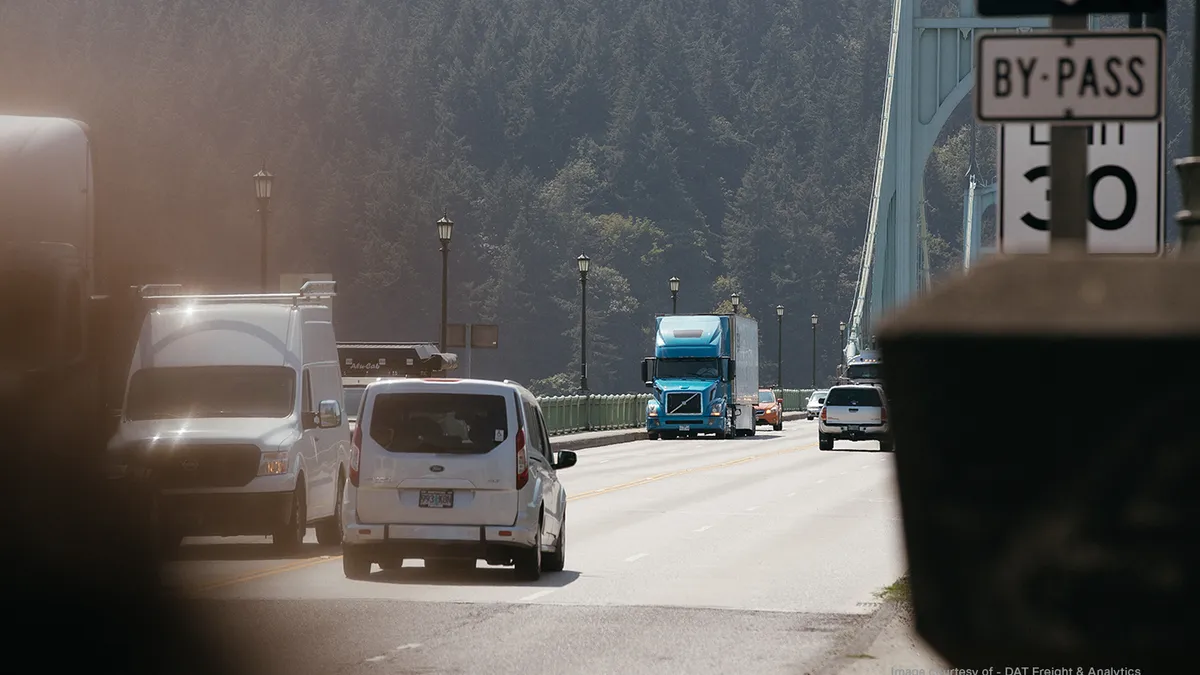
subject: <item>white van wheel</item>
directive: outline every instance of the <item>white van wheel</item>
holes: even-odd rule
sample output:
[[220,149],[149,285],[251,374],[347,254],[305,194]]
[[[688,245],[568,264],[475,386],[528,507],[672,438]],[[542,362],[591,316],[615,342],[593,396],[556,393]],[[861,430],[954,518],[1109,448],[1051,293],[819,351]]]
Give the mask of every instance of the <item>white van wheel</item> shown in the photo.
[[272,535],[273,543],[276,548],[283,552],[293,552],[301,547],[307,531],[307,510],[304,477],[303,473],[298,478],[292,504],[291,514],[287,522],[280,525]]
[[556,540],[555,549],[549,556],[543,558],[542,563],[542,570],[546,572],[558,572],[563,570],[565,566],[565,554],[566,536],[565,513],[564,511],[560,524],[560,529]]
[[335,497],[335,507],[334,514],[328,519],[317,523],[315,529],[318,543],[323,546],[340,546],[343,540],[342,521],[342,502],[344,494],[345,478],[339,469]]
[[540,579],[542,564],[542,525],[540,521],[532,549],[518,550],[515,555],[515,573],[518,579],[529,581],[536,581]]

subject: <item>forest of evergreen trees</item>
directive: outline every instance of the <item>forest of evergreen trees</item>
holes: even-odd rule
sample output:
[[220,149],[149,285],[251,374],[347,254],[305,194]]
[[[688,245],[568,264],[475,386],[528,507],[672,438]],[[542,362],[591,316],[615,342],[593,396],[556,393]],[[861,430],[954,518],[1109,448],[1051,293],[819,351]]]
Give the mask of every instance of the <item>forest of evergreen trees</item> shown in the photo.
[[[589,381],[594,392],[638,390],[638,361],[651,349],[651,316],[671,310],[667,278],[681,277],[680,312],[712,312],[736,289],[748,311],[763,320],[763,382],[775,380],[775,304],[787,307],[784,383],[799,387],[810,380],[810,313],[821,316],[819,373],[826,378],[837,362],[837,322],[846,319],[866,222],[886,63],[889,0],[106,0],[4,0],[0,9],[0,112],[78,117],[92,126],[97,148],[97,195],[106,278],[114,285],[139,277],[206,282],[214,288],[253,287],[258,279],[258,231],[250,176],[265,162],[277,178],[271,225],[271,272],[332,272],[340,285],[336,316],[340,339],[437,339],[440,262],[434,222],[446,211],[456,224],[451,256],[451,321],[499,323],[501,348],[481,360],[475,374],[534,382],[539,393],[569,392],[578,380],[579,292],[575,256],[589,254]],[[932,259],[940,271],[959,266],[961,202],[970,124],[969,101],[955,115],[926,170]],[[1179,47],[1187,33],[1172,31],[1171,130],[1184,128],[1190,56]],[[1190,3],[1172,2],[1173,26],[1190,25]],[[991,168],[994,133],[981,129],[983,166]],[[958,0],[925,0],[926,13],[950,13]],[[1186,150],[1186,140],[1171,132],[1173,157]]]

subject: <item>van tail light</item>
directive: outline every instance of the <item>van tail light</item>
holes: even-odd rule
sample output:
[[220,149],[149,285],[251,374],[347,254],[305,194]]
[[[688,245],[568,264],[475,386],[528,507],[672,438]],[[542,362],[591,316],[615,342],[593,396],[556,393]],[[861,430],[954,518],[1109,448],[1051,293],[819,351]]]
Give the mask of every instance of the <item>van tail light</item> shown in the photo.
[[820,419],[822,422],[827,421],[827,417],[826,410],[824,407],[821,410],[820,415]]
[[361,423],[355,427],[352,437],[349,467],[349,481],[353,487],[359,488],[362,438]]
[[881,411],[880,415],[881,419],[881,422],[886,422],[887,420],[887,411],[886,406],[881,406]]
[[516,487],[518,490],[523,489],[528,482],[529,478],[528,464],[526,450],[526,442],[524,429],[518,429],[515,440],[516,444]]

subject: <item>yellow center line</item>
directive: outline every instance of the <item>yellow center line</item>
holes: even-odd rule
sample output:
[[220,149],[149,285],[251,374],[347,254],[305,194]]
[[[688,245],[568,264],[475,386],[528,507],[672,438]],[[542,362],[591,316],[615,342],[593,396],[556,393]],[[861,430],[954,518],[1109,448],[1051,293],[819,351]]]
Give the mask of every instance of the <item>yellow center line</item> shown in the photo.
[[[723,462],[658,474],[618,485],[592,490],[568,497],[568,502],[589,498],[641,486],[674,477],[734,466],[754,461],[790,454],[814,447],[817,443],[809,443],[804,445],[787,448],[772,452],[748,456]],[[335,555],[303,560],[207,584],[192,587],[186,590],[191,593],[202,593],[287,572],[306,568],[340,559],[342,555]]]
[[674,477],[695,473],[729,467],[749,462],[793,453],[816,446],[816,442],[772,452],[749,456],[714,464],[668,472],[609,487],[592,490],[568,497],[567,502],[601,495],[640,486]]

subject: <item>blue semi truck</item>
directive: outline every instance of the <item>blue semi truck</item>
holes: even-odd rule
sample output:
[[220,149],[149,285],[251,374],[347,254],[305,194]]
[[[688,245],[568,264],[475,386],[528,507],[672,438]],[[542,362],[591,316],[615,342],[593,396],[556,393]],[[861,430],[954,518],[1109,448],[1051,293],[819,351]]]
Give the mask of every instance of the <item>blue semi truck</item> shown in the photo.
[[650,439],[692,437],[698,434],[714,434],[720,438],[755,435],[756,426],[754,408],[758,401],[759,349],[758,324],[753,318],[735,315],[665,315],[656,317],[655,353],[642,362],[642,376],[646,386],[653,388],[653,398],[647,403],[646,428]]

